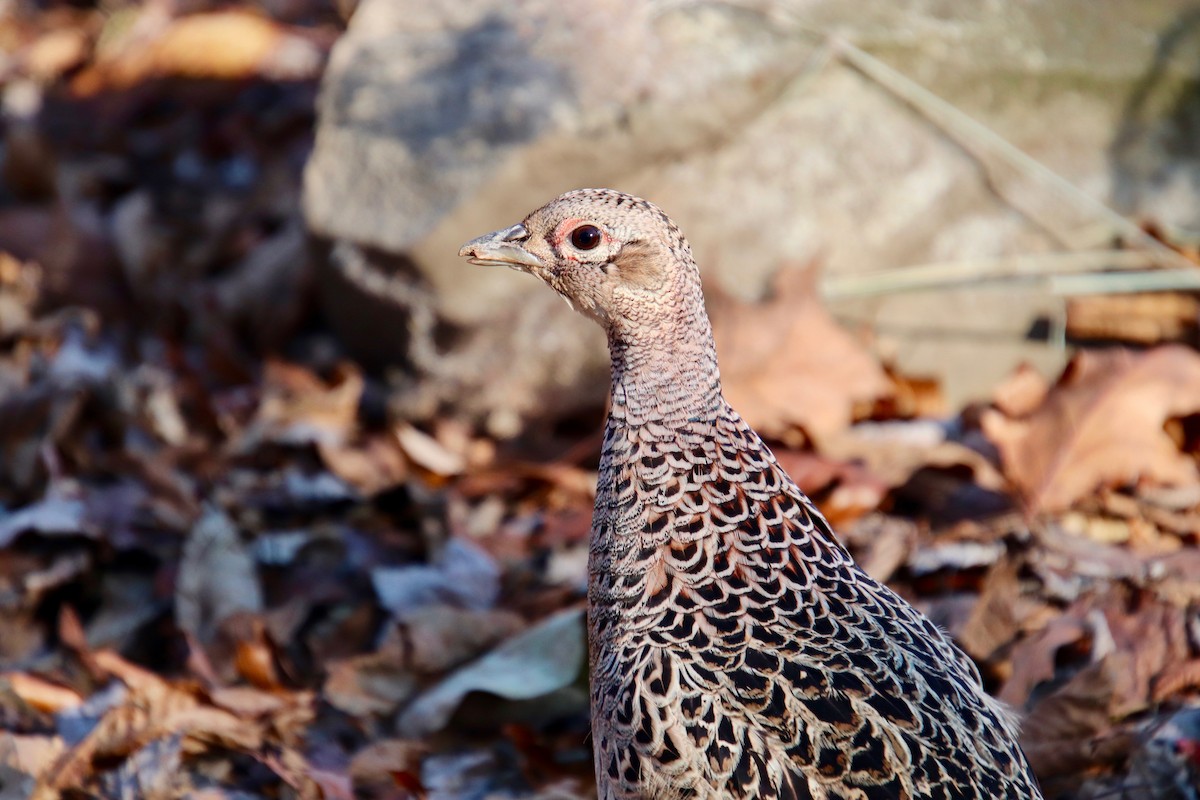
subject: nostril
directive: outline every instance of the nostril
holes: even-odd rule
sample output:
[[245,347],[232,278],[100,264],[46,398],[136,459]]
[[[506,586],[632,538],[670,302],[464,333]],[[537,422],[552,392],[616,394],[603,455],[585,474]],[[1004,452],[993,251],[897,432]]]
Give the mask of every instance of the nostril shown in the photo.
[[517,224],[504,231],[501,237],[503,241],[510,242],[523,241],[529,237],[529,233],[523,224]]

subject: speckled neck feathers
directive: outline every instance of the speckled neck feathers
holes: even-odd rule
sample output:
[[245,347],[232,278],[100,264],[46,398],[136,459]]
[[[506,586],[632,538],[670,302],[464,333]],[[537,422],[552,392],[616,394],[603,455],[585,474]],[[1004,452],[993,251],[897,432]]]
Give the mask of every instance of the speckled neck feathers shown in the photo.
[[670,302],[654,309],[653,315],[631,313],[607,329],[612,363],[612,386],[610,424],[641,425],[647,424],[678,425],[691,421],[712,420],[726,404],[721,394],[720,376],[711,327],[704,305],[698,271],[684,242],[673,255],[681,260],[681,266],[673,272],[675,285],[669,294]]

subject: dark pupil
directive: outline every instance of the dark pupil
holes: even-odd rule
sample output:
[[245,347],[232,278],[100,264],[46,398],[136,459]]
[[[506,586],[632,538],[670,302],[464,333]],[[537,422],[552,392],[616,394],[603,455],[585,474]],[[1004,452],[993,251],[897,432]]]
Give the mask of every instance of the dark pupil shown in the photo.
[[580,250],[591,250],[598,246],[602,237],[600,230],[596,227],[591,225],[584,225],[574,230],[571,234],[571,241],[574,247]]

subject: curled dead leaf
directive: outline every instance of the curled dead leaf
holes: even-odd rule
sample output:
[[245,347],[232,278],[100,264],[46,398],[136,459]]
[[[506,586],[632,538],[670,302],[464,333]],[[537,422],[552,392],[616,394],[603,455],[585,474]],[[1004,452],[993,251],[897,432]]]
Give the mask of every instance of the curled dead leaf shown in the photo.
[[363,718],[390,714],[417,691],[419,684],[413,674],[407,670],[403,655],[392,650],[383,650],[333,662],[325,666],[327,675],[323,688],[324,699],[334,707],[352,716]]
[[414,797],[424,798],[426,792],[419,779],[421,762],[430,749],[425,744],[410,740],[388,739],[374,742],[356,753],[351,760],[349,772],[356,789],[364,793],[373,790],[383,793],[392,788],[396,787],[409,791]]
[[1193,658],[1183,662],[1170,664],[1156,677],[1153,687],[1152,700],[1155,703],[1163,703],[1176,696],[1195,692],[1200,686],[1200,659]]
[[413,463],[435,475],[445,477],[461,474],[466,469],[466,459],[461,455],[452,451],[432,436],[408,424],[399,424],[395,429],[394,434],[404,453]]
[[1057,797],[1057,791],[1075,786],[1080,772],[1098,766],[1111,766],[1128,757],[1134,744],[1134,734],[1114,727],[1109,704],[1115,680],[1124,665],[1122,657],[1112,657],[1086,668],[1060,689],[1040,703],[1022,723],[1021,744],[1047,795]]
[[1098,487],[1127,484],[1142,480],[1178,486],[1200,484],[1200,473],[1194,460],[1183,453],[1163,428],[1167,420],[1200,412],[1200,354],[1181,346],[1169,346],[1138,354],[1123,350],[1078,353],[1042,403],[1026,416],[1012,418],[997,410],[987,410],[981,420],[984,432],[999,449],[1007,478],[1017,487],[1031,511],[1061,511]]
[[0,683],[6,683],[9,689],[26,703],[37,710],[49,713],[56,713],[62,710],[76,707],[83,703],[83,697],[74,690],[29,673],[14,672],[0,675]]
[[331,472],[351,486],[363,497],[371,497],[402,484],[410,473],[408,458],[396,437],[389,435],[374,435],[359,441],[342,444],[323,442],[318,443],[318,450],[324,463]]
[[[0,767],[10,769],[26,775],[35,776],[42,774],[52,767],[62,756],[65,750],[65,745],[61,736],[39,735],[23,735],[6,731],[0,734]],[[7,776],[3,788],[21,789],[14,782],[8,781]]]
[[262,591],[251,550],[227,515],[215,509],[209,509],[193,528],[185,545],[176,586],[176,619],[181,629],[193,635],[202,643],[210,643],[221,621],[240,611],[259,612],[263,607]]
[[1019,417],[1032,413],[1045,399],[1051,387],[1049,381],[1034,367],[1027,363],[1022,363],[993,391],[992,402],[1001,412],[1010,417]]
[[514,700],[529,699],[549,694],[573,683],[586,662],[582,610],[577,608],[560,612],[508,640],[486,655],[449,675],[446,679],[419,697],[406,709],[397,722],[397,728],[408,735],[418,736],[427,735],[441,729],[468,693],[483,692]]
[[193,14],[169,21],[147,36],[148,40],[129,42],[131,46],[102,50],[94,64],[77,76],[72,83],[74,92],[86,96],[106,90],[124,89],[150,79],[176,77],[198,79],[237,80],[256,76],[295,80],[315,77],[324,61],[323,49],[309,37],[251,11],[232,9],[227,11]]
[[350,364],[342,364],[328,383],[303,366],[279,361],[268,361],[265,367],[264,395],[255,418],[243,435],[239,448],[244,452],[252,450],[264,441],[287,445],[320,444],[338,446],[349,440],[356,427],[358,409],[364,386],[364,380],[359,370]]
[[794,437],[796,428],[817,439],[845,428],[854,419],[856,408],[869,407],[892,392],[891,383],[883,368],[850,334],[840,327],[819,301],[813,282],[815,268],[781,271],[775,279],[773,298],[762,304],[741,303],[714,295],[712,306],[716,342],[721,361],[722,382],[727,399],[758,432],[774,438]]

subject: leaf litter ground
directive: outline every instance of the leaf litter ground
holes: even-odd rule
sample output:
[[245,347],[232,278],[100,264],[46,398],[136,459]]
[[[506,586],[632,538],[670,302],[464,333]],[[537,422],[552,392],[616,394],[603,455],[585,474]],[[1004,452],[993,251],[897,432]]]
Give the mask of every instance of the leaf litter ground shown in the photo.
[[[387,382],[356,367],[320,323],[297,199],[320,67],[345,20],[324,2],[273,3],[274,17],[200,3],[179,17],[165,4],[24,10],[2,21],[8,100],[36,109],[7,120],[0,222],[0,770],[0,797],[570,798],[592,796],[583,614],[596,436],[564,442],[557,456],[480,436],[468,419],[395,420],[387,412]],[[980,667],[989,688],[1023,717],[1023,742],[1050,798],[1195,798],[1200,770],[1200,476],[1200,356],[1192,346],[1083,351],[1055,382],[1021,369],[987,401],[946,417],[932,381],[894,374],[827,314],[811,294],[811,274],[784,272],[765,306],[714,298],[713,309],[729,395],[775,446],[780,460],[829,515],[861,562],[949,630]],[[836,344],[836,359],[813,358],[813,339]],[[764,351],[765,328],[787,341]]]

